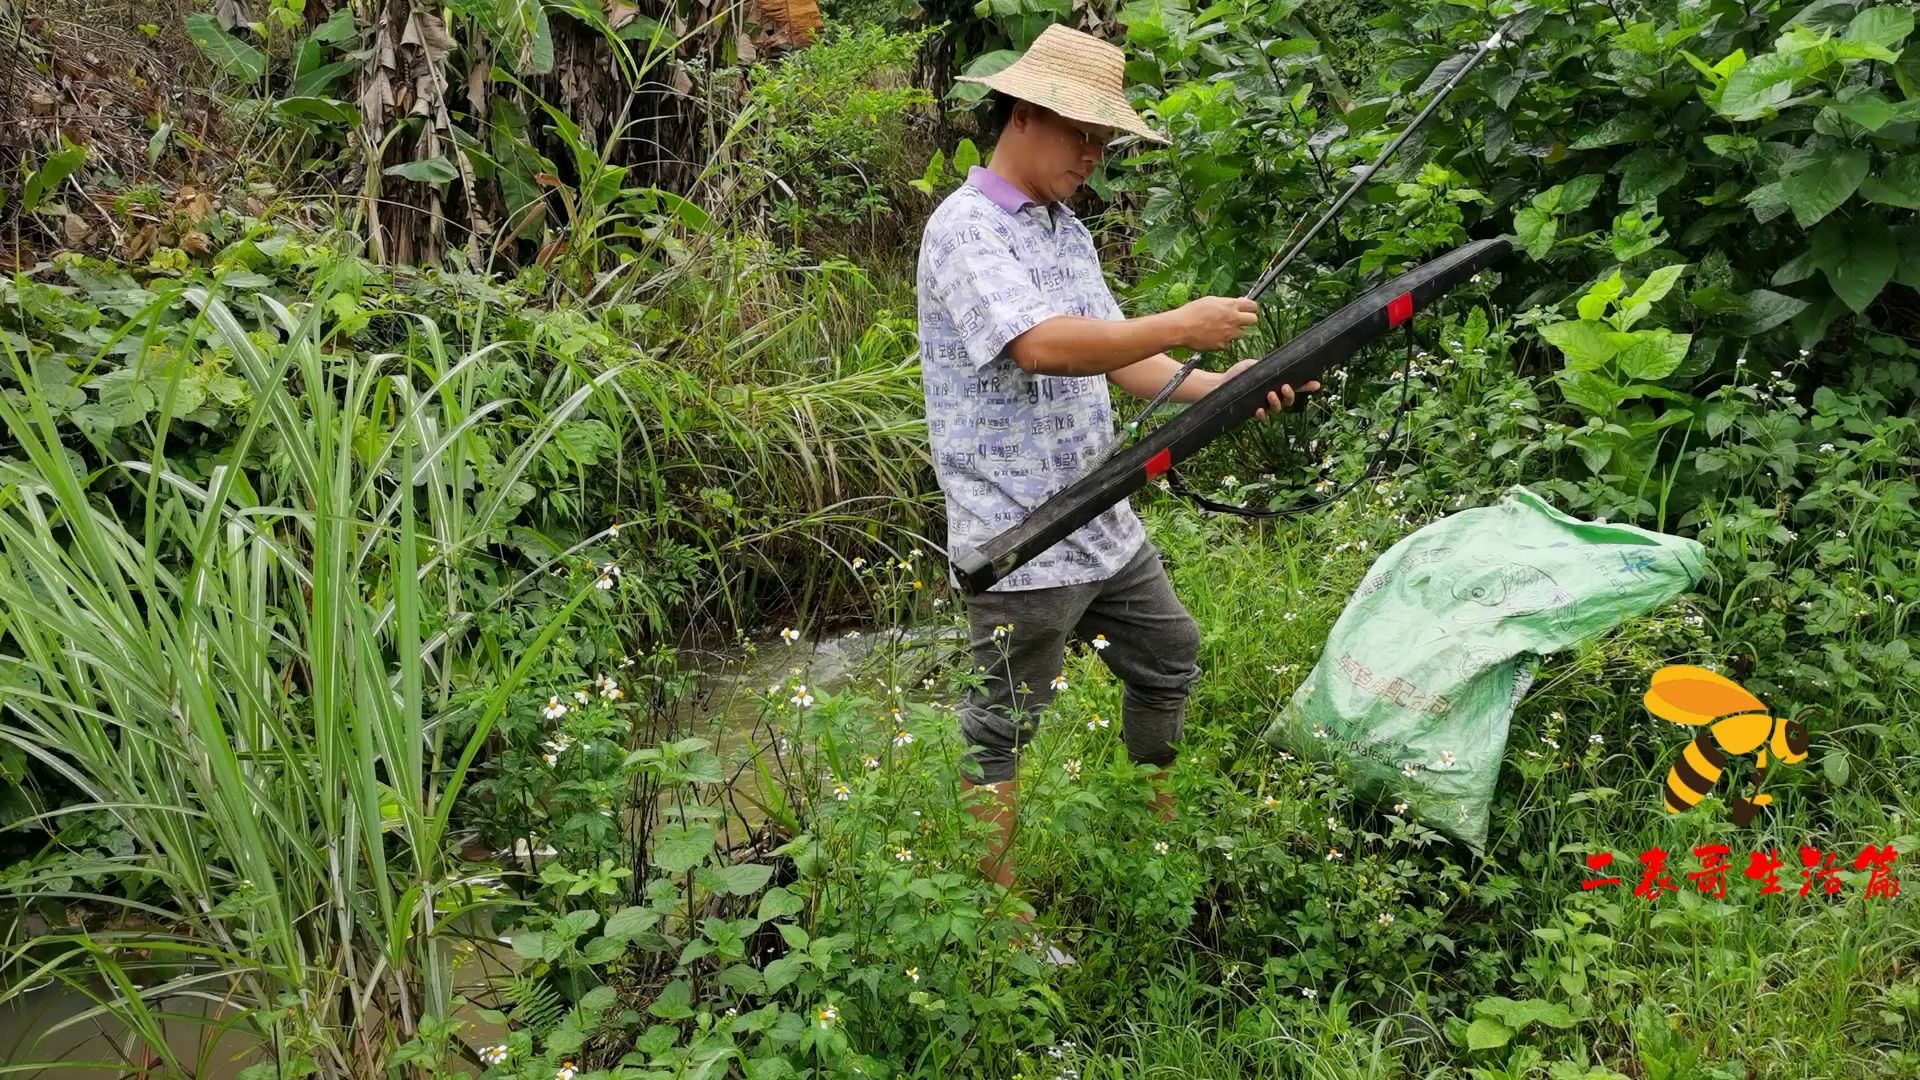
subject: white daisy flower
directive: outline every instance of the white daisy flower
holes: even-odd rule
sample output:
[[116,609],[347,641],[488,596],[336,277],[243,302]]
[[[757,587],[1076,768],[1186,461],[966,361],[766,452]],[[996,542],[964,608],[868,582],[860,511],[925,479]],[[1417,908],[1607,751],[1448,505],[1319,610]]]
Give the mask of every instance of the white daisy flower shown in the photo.
[[1302,988],[1300,992],[1302,997],[1308,999],[1317,999],[1317,991],[1312,988]]
[[1344,854],[1336,848],[1330,848],[1326,856],[1326,861],[1338,861],[1344,858]]
[[880,759],[872,755],[865,755],[862,760],[863,766],[870,770],[879,768],[881,764]]
[[1442,767],[1451,767],[1455,760],[1455,755],[1450,751],[1443,751],[1440,756],[1440,763]]
[[1080,759],[1068,759],[1064,762],[1063,767],[1069,779],[1076,780],[1080,778],[1082,767],[1082,763]]
[[1403,765],[1401,771],[1402,775],[1408,778],[1413,778],[1417,776],[1418,766],[1413,763],[1408,763]]
[[808,693],[805,685],[796,687],[796,691],[789,699],[792,704],[802,708],[811,707],[814,701],[813,697]]
[[504,1063],[509,1055],[509,1048],[504,1045],[498,1045],[482,1049],[481,1057],[488,1065],[499,1065]]
[[909,863],[913,861],[913,854],[911,849],[905,848],[896,849],[895,856],[896,860],[902,863]]
[[800,635],[798,631],[790,627],[782,629],[780,633],[781,638],[789,642],[795,642],[799,639]]
[[1069,687],[1063,673],[1054,677],[1051,681],[1050,685],[1053,690],[1058,691],[1064,691]]
[[1394,921],[1394,917],[1391,913],[1383,912],[1378,916],[1378,922],[1383,928],[1391,925]]
[[903,729],[897,731],[892,741],[894,746],[899,747],[905,747],[913,743],[915,739],[914,735],[910,732]]
[[864,568],[867,564],[866,560],[862,557],[855,557],[851,564],[853,569],[857,571]]
[[1155,852],[1160,855],[1164,855],[1168,853],[1169,849],[1169,845],[1164,841],[1156,841],[1153,846]]
[[1820,451],[1824,453],[1832,453],[1835,449],[1835,445],[1829,442],[1821,444]]
[[563,716],[569,711],[568,706],[560,701],[557,696],[551,696],[543,712],[547,719],[558,719]]
[[991,633],[994,640],[1000,640],[1005,638],[1012,631],[1013,627],[1010,623],[1005,625],[996,625]]
[[851,792],[850,787],[841,781],[834,781],[833,790],[836,800],[841,801],[846,801],[850,798]]
[[556,1080],[573,1080],[577,1074],[577,1070],[571,1061],[566,1061],[556,1073]]
[[583,705],[591,703],[591,696],[586,690],[576,690],[573,695],[576,700]]
[[816,1016],[819,1022],[824,1026],[833,1023],[838,1017],[837,1009],[833,1006],[829,1005],[817,1010]]
[[920,976],[919,971],[917,967],[907,967],[905,971],[906,976],[912,981],[918,983]]
[[1088,730],[1093,731],[1110,726],[1110,722],[1098,715],[1094,715],[1088,720],[1087,724]]
[[1602,746],[1604,741],[1601,734],[1597,733],[1592,733],[1589,737],[1590,745],[1597,746]]
[[1404,815],[1408,808],[1408,804],[1404,802],[1394,804],[1394,812],[1398,815]]
[[1098,633],[1094,637],[1091,643],[1092,647],[1097,651],[1103,651],[1112,644],[1103,633]]

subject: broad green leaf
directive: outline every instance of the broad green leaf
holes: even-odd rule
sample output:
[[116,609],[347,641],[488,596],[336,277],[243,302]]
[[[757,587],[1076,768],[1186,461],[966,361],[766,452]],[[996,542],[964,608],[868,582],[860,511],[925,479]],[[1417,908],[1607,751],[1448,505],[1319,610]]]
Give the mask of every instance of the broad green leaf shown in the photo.
[[1469,1050],[1483,1050],[1499,1048],[1506,1045],[1512,1039],[1513,1031],[1496,1019],[1486,1016],[1482,1016],[1473,1021],[1466,1033]]
[[1582,135],[1571,144],[1571,149],[1578,150],[1593,149],[1623,143],[1644,141],[1652,135],[1652,125],[1644,116],[1633,113],[1621,113]]
[[804,969],[804,961],[796,955],[787,955],[768,963],[764,970],[765,988],[768,995],[775,994],[798,978]]
[[1664,148],[1645,148],[1630,155],[1625,161],[1619,186],[1619,203],[1632,204],[1655,199],[1684,176],[1687,168],[1684,153]]
[[1574,178],[1565,184],[1561,195],[1559,212],[1563,214],[1575,213],[1586,208],[1597,194],[1605,180],[1601,173],[1587,173]]
[[608,937],[623,941],[629,941],[653,928],[661,920],[661,914],[656,910],[646,907],[631,906],[622,909],[608,918],[604,931]]
[[1898,251],[1895,281],[1920,291],[1920,227],[1908,226],[1895,231],[1895,241]]
[[361,118],[358,109],[344,102],[321,97],[289,97],[273,102],[274,113],[282,117],[294,117],[311,120],[326,124],[337,124],[351,127]]
[[1668,294],[1688,267],[1685,262],[1662,267],[1651,272],[1643,283],[1631,296],[1631,300],[1651,305],[1656,303]]
[[1877,131],[1894,118],[1896,110],[1892,103],[1876,95],[1863,95],[1852,100],[1836,103],[1830,107],[1849,121],[1869,131]]
[[544,0],[534,0],[529,6],[532,17],[529,37],[523,46],[521,57],[522,68],[534,74],[547,74],[553,69],[555,52],[552,31]]
[[1765,53],[1754,58],[1733,73],[1719,100],[1718,109],[1722,114],[1740,120],[1756,119],[1791,96],[1795,80],[1806,71],[1807,61],[1799,54]]
[[516,954],[527,960],[537,961],[550,959],[557,954],[557,944],[547,933],[534,931],[515,935],[511,938],[511,945]]
[[[968,77],[981,77],[993,74],[1006,67],[1019,58],[1020,52],[1013,50],[996,50],[979,56],[969,63],[961,75]],[[978,83],[960,82],[956,80],[947,94],[954,101],[965,102],[975,101],[988,94],[988,88]]]
[[1878,45],[1889,49],[1912,33],[1915,23],[1913,12],[1899,5],[1882,5],[1859,12],[1847,28],[1841,40],[1849,43]]
[[1676,370],[1684,359],[1691,340],[1691,335],[1674,333],[1663,328],[1637,332],[1634,336],[1639,339],[1619,354],[1618,360],[1622,371],[1630,377],[1645,381],[1657,381],[1666,377]]
[[577,1004],[580,1008],[593,1011],[604,1011],[618,1004],[618,993],[611,987],[603,985],[594,988],[581,997]]
[[311,40],[325,44],[341,45],[347,43],[355,36],[356,24],[351,6],[343,6],[314,30],[310,36]]
[[1517,237],[1528,256],[1536,260],[1544,256],[1552,247],[1558,228],[1557,221],[1547,212],[1536,207],[1522,207],[1515,215],[1515,228]]
[[581,949],[582,956],[588,964],[603,965],[611,962],[626,952],[626,946],[623,942],[607,936],[596,936],[588,941]]
[[758,910],[758,917],[763,921],[770,921],[797,913],[805,907],[805,901],[785,888],[776,886],[765,893],[762,898]]
[[1580,371],[1591,371],[1602,367],[1617,354],[1619,347],[1609,336],[1610,330],[1605,324],[1582,319],[1560,322],[1541,327],[1540,334],[1564,354],[1569,368]]
[[1855,313],[1862,313],[1890,280],[1896,267],[1897,251],[1893,237],[1883,221],[1856,222],[1853,227],[1815,238],[1819,253],[1816,258],[1835,294]]
[[565,935],[565,940],[570,943],[581,935],[595,928],[600,923],[600,914],[596,911],[587,909],[568,912],[555,924],[555,932]]
[[1703,140],[1704,145],[1712,152],[1719,156],[1743,160],[1752,154],[1759,145],[1757,140],[1749,136],[1721,135],[1708,135]]
[[1877,44],[1862,42],[1835,41],[1828,47],[1834,59],[1843,60],[1865,60],[1892,63],[1899,59],[1899,54]]
[[294,81],[291,91],[292,97],[327,97],[335,82],[362,66],[355,61],[338,61],[304,71]]
[[956,149],[952,161],[952,167],[955,173],[964,177],[971,168],[979,164],[981,159],[979,152],[974,142],[969,138],[963,138]]
[[675,980],[667,985],[650,1005],[648,1011],[653,1015],[669,1020],[678,1020],[687,1018],[693,1015],[691,1007],[692,991],[690,982],[684,978]]
[[1580,318],[1587,320],[1600,320],[1605,314],[1609,305],[1621,295],[1624,289],[1624,278],[1617,269],[1606,278],[1594,284],[1578,302],[1577,307]]
[[1610,416],[1624,397],[1624,393],[1618,385],[1604,375],[1589,371],[1566,370],[1556,376],[1562,397],[1588,415]]
[[189,37],[217,67],[248,82],[257,82],[265,75],[268,63],[266,55],[256,47],[226,32],[213,17],[204,13],[194,12],[185,16],[185,26]]
[[1781,190],[1798,223],[1804,228],[1810,228],[1847,201],[1859,187],[1868,173],[1869,157],[1864,149],[1848,147],[1834,151],[1816,151],[1792,174],[1781,179]]
[[1807,306],[1807,301],[1764,289],[1756,289],[1746,295],[1747,315],[1733,326],[1736,333],[1746,336],[1759,335],[1796,315]]
[[1516,1001],[1501,1019],[1516,1030],[1521,1030],[1535,1023],[1545,1024],[1552,1027],[1564,1029],[1574,1026],[1575,1019],[1565,1004],[1533,1000]]
[[383,173],[399,176],[409,180],[437,185],[448,183],[459,177],[458,170],[443,154],[432,158],[407,162],[387,167]]
[[771,877],[773,867],[763,864],[735,864],[720,868],[717,872],[722,891],[730,895],[748,895],[761,889]]
[[45,197],[54,190],[84,162],[87,151],[84,145],[66,144],[63,149],[48,156],[41,166],[28,175],[22,187],[21,208],[23,212],[32,212],[38,208]]
[[1868,201],[1908,209],[1920,209],[1920,153],[1908,153],[1895,159],[1875,175],[1867,177],[1860,185],[1859,194]]
[[714,827],[706,822],[691,826],[675,823],[663,827],[660,832],[656,850],[656,865],[670,873],[684,873],[700,863],[712,849],[715,839]]

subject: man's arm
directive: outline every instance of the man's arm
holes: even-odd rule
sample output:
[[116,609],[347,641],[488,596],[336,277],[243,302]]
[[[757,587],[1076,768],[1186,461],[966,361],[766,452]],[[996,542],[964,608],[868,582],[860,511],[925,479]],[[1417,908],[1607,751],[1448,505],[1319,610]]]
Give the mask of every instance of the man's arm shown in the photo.
[[[1108,374],[1109,381],[1136,397],[1150,401],[1178,371],[1182,365],[1165,354],[1159,354]],[[1259,361],[1260,357],[1250,357],[1240,361],[1224,373],[1195,368],[1167,400],[1172,402],[1189,403],[1198,401],[1241,372]],[[1264,422],[1271,413],[1277,413],[1293,405],[1296,395],[1294,387],[1284,384],[1279,390],[1269,392],[1266,407],[1256,408],[1255,417]],[[1304,394],[1320,390],[1319,382],[1313,379],[1298,389]]]
[[[1109,381],[1134,397],[1151,400],[1179,370],[1182,364],[1164,353],[1159,353],[1107,374]],[[1178,403],[1191,403],[1199,400],[1225,380],[1225,375],[1196,367],[1167,400]]]
[[1064,376],[1094,376],[1110,374],[1180,346],[1201,351],[1216,351],[1242,336],[1256,318],[1253,301],[1229,297],[1202,297],[1170,311],[1129,319],[1055,315],[1038,323],[1012,340],[1007,349],[1021,368],[1031,373]]

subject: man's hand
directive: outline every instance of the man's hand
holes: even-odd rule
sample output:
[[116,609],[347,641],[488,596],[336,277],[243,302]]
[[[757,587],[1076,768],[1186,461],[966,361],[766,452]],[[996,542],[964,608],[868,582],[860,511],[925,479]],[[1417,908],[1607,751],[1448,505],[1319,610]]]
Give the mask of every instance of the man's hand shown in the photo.
[[1244,336],[1246,329],[1257,321],[1257,305],[1252,299],[1233,297],[1209,296],[1193,300],[1174,311],[1181,328],[1179,345],[1202,352],[1216,351]]
[[[1284,385],[1277,391],[1270,391],[1267,399],[1269,407],[1276,413],[1293,405],[1296,398],[1295,391],[1291,385]],[[1249,358],[1239,362],[1222,374],[1215,388],[1223,384],[1257,362],[1261,358]],[[1315,380],[1302,385],[1300,393],[1311,393],[1321,388],[1319,382]],[[1256,418],[1263,421],[1269,417],[1267,408],[1256,409]]]

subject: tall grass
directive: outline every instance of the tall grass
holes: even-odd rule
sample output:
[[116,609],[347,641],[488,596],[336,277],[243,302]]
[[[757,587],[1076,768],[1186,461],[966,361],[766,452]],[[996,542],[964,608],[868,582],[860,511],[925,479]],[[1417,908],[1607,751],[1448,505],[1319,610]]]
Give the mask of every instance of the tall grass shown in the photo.
[[[132,851],[13,878],[0,893],[8,901],[109,909],[109,926],[34,934],[8,949],[0,1004],[54,978],[98,1002],[70,1024],[111,1013],[179,1075],[193,1074],[161,1035],[169,998],[206,999],[228,1010],[222,1020],[330,1076],[375,1075],[396,1048],[451,1012],[458,919],[495,901],[451,856],[448,822],[476,752],[544,645],[588,594],[586,588],[549,620],[516,664],[482,672],[492,691],[470,738],[449,743],[442,724],[465,619],[452,565],[495,527],[506,494],[553,431],[619,368],[609,368],[553,408],[502,470],[480,479],[477,430],[507,406],[481,395],[482,348],[449,363],[431,351],[401,358],[334,351],[320,328],[325,295],[296,312],[264,298],[271,329],[250,334],[223,301],[199,291],[189,295],[249,386],[253,404],[244,427],[203,486],[177,470],[164,451],[88,472],[62,443],[55,415],[16,355],[9,356],[26,393],[0,396],[0,426],[24,458],[0,460],[0,738],[82,794],[46,815],[106,812],[132,836]],[[131,478],[142,492],[135,517],[102,494],[106,478]],[[163,406],[152,446],[163,449],[173,415]],[[270,452],[273,470],[242,469],[254,450]]]

